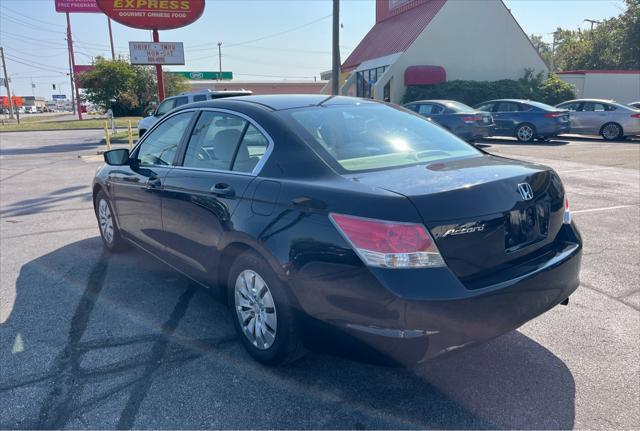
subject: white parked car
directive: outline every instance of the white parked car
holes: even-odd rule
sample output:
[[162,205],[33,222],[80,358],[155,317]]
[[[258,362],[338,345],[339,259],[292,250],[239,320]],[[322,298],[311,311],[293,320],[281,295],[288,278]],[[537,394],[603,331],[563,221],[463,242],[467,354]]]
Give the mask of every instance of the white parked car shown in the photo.
[[589,99],[581,99],[564,102],[555,107],[570,111],[570,133],[592,135],[600,135],[606,140],[617,140],[627,136],[640,135],[640,109],[636,109],[630,106],[626,106],[611,100]]
[[216,91],[206,90],[201,92],[185,92],[178,95],[166,98],[150,115],[140,120],[138,124],[138,133],[140,137],[156,124],[162,116],[176,107],[190,103],[229,97],[250,95],[253,93],[247,90],[231,91]]

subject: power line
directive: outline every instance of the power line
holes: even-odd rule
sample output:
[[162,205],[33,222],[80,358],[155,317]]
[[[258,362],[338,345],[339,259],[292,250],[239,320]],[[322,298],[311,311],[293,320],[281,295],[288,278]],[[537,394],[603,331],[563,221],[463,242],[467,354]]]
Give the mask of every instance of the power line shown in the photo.
[[66,73],[53,69],[46,67],[41,67],[30,64],[16,59],[11,56],[7,55],[6,57],[8,58],[12,61],[34,69],[42,70],[52,72],[59,73],[62,75],[66,75]]
[[54,23],[37,19],[23,14],[19,12],[7,7],[5,3],[1,3],[0,6],[13,14],[14,14],[21,17],[44,24],[54,26],[63,27],[61,28],[66,28],[66,26],[62,24]]
[[37,26],[33,24],[20,20],[11,17],[3,14],[2,18],[11,22],[18,25],[22,26],[39,31],[40,32],[45,32],[59,34],[64,34],[64,32],[45,29],[41,26]]
[[56,69],[56,68],[57,67],[46,64],[37,62],[30,59],[25,58],[14,54],[7,54],[7,56],[10,56],[22,61],[28,62],[33,64],[49,68]]
[[[319,22],[332,16],[332,14],[329,14],[306,23],[292,28],[275,33],[271,34],[258,38],[238,43],[224,44],[227,48],[249,44],[255,42],[282,35],[292,32]],[[199,45],[194,45],[190,48],[197,48],[205,46],[209,46],[209,44],[201,44]]]

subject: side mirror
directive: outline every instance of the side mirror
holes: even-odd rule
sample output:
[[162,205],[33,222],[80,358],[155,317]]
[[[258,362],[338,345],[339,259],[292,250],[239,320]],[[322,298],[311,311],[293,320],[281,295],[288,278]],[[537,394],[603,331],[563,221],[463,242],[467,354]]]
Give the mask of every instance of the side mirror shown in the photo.
[[117,166],[122,166],[130,164],[130,154],[128,149],[115,149],[104,152],[103,155],[105,161],[108,165]]

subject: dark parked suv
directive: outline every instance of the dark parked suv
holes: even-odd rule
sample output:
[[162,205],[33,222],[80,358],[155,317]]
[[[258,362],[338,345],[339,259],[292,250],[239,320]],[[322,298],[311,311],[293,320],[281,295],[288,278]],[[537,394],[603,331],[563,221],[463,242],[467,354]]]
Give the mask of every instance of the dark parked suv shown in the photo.
[[532,142],[536,139],[545,140],[570,130],[570,124],[569,111],[560,109],[536,101],[515,99],[503,99],[484,102],[476,105],[476,109],[491,112],[495,123],[494,136],[501,136],[516,137],[518,141],[527,143]]

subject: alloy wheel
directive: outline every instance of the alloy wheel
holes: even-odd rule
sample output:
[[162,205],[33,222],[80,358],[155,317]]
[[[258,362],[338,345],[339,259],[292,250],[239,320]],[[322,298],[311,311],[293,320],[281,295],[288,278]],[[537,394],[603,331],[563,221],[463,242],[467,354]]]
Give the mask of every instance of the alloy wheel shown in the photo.
[[534,135],[533,129],[529,126],[524,125],[520,127],[517,132],[517,136],[521,141],[525,141],[526,142],[532,140]]
[[112,244],[114,237],[114,232],[113,221],[110,209],[108,204],[105,199],[100,199],[98,206],[98,214],[100,227],[103,237],[108,244]]
[[235,283],[234,293],[236,314],[244,335],[255,347],[261,350],[265,350],[271,347],[275,341],[277,329],[277,315],[274,300],[271,292],[267,284],[261,276],[252,270],[244,270],[238,276]]
[[603,128],[602,133],[603,137],[608,140],[612,140],[618,138],[620,134],[620,127],[615,124],[608,124]]

